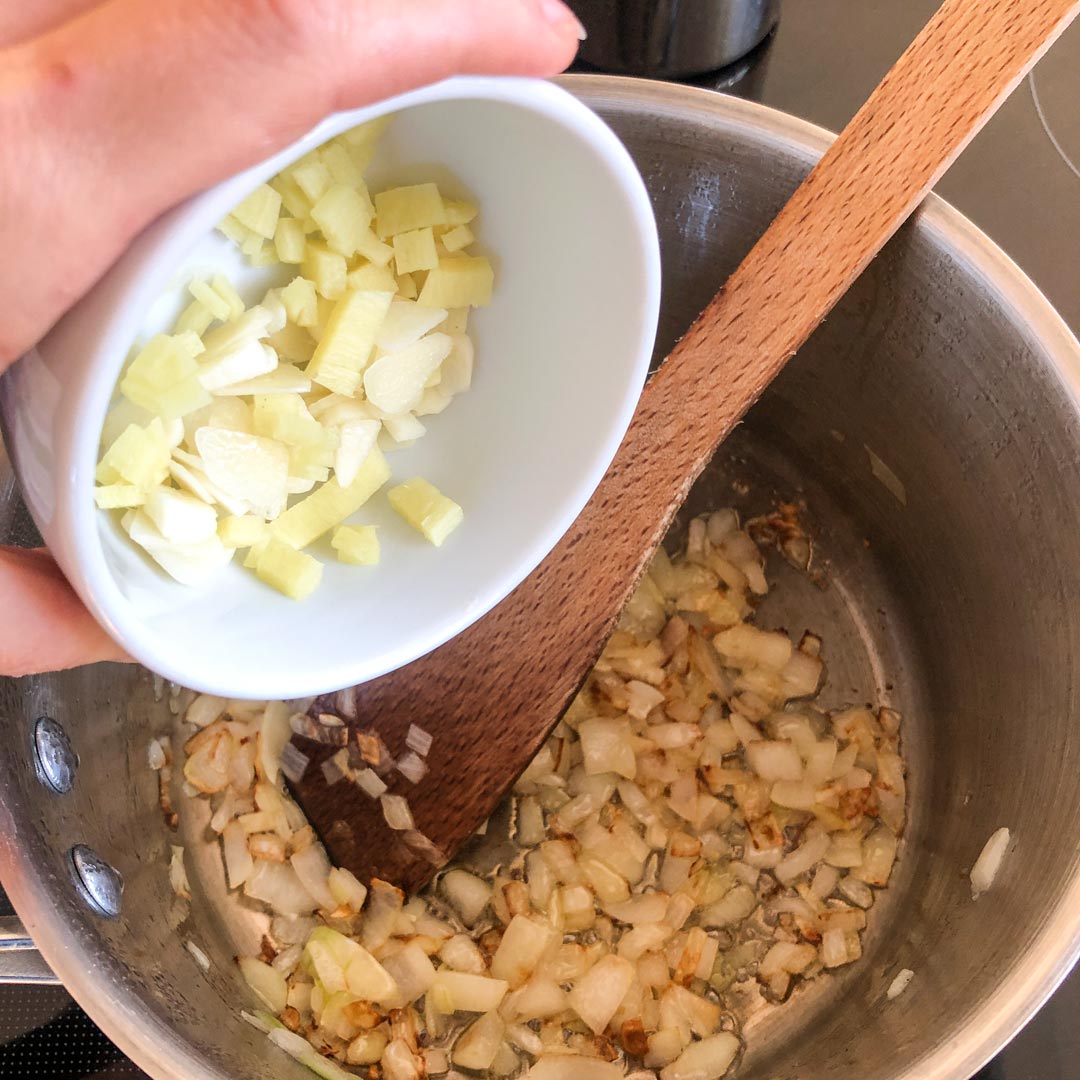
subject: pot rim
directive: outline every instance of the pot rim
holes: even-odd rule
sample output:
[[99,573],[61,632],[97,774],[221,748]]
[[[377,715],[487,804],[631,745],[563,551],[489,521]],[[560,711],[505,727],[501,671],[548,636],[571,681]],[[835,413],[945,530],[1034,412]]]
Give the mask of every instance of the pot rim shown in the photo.
[[[214,1075],[208,1063],[165,1017],[124,986],[123,967],[89,926],[72,927],[64,915],[70,912],[71,879],[60,873],[42,873],[15,839],[25,831],[25,822],[17,821],[0,787],[0,875],[10,900],[47,961],[73,997],[127,1057],[157,1080],[191,1080]],[[904,1063],[895,1080],[921,1080],[928,1076],[967,1080],[1017,1033],[1061,983],[1080,954],[1080,874],[1076,874],[1056,899],[1054,916],[1040,926],[1022,960],[996,990],[965,1017],[951,1037],[918,1060]],[[1080,342],[1030,278],[985,233],[940,197],[930,194],[913,218],[913,228],[928,230],[938,244],[950,251],[965,272],[979,278],[997,303],[1047,355],[1076,411],[1080,414]],[[767,106],[703,89],[618,76],[570,75],[557,81],[592,107],[643,104],[654,114],[697,114],[723,130],[741,133],[778,152],[799,157],[812,166],[836,136],[824,128]]]

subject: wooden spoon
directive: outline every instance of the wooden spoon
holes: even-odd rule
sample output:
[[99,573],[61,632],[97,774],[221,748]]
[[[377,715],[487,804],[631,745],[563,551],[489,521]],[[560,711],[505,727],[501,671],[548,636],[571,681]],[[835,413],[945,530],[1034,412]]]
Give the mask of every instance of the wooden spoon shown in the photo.
[[[411,891],[423,885],[489,815],[542,743],[577,691],[675,513],[715,449],[1042,53],[1078,13],[1080,0],[947,0],[879,85],[647,385],[621,448],[584,512],[541,566],[498,607],[440,649],[396,672],[315,705],[312,726],[324,737],[360,738],[368,758],[382,768],[405,753],[410,724],[430,734],[429,773],[414,785],[393,769],[382,773],[390,793],[406,798],[416,827],[410,832],[389,829],[380,802],[344,780],[329,785],[320,766],[336,749],[301,737],[296,744],[313,760],[293,791],[335,860],[365,881],[375,875]],[[315,723],[319,713],[335,713],[347,721],[336,733]]]

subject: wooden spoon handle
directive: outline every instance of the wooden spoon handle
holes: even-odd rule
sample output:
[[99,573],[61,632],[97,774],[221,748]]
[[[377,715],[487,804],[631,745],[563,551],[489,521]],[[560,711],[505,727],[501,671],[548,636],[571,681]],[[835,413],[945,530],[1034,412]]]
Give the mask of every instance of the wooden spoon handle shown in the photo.
[[[545,562],[501,606],[433,654],[359,690],[361,715],[373,720],[395,753],[411,721],[437,729],[437,770],[408,794],[418,829],[445,851],[452,853],[493,808],[573,696],[678,507],[717,446],[876,254],[1004,98],[1080,9],[1080,0],[946,0],[647,385],[624,442],[587,508]],[[404,861],[380,821],[348,842],[326,835],[335,810],[326,800],[299,796],[338,858],[361,870],[383,872],[409,888],[421,883],[432,869]]]
[[[1079,0],[946,0],[818,163],[647,385],[623,444],[592,499],[556,550],[498,613],[506,635],[497,647],[508,656],[577,655],[576,648],[602,640],[692,485],[720,443],[1036,61],[1080,11]],[[568,608],[581,611],[574,633],[582,646],[547,639],[550,626],[566,635]],[[613,598],[598,605],[596,595]]]

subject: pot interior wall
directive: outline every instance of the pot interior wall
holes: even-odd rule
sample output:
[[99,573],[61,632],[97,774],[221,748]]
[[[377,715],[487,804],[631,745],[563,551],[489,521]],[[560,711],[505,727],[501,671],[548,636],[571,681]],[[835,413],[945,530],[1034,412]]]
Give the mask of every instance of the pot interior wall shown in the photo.
[[[762,607],[764,624],[824,633],[833,689],[828,704],[880,700],[901,709],[910,775],[911,823],[891,888],[873,911],[863,963],[798,991],[788,1004],[756,1014],[741,1076],[750,1080],[859,1074],[862,1079],[929,1075],[919,1064],[974,1017],[1001,1035],[1050,988],[1055,970],[1046,949],[1063,960],[1076,941],[1076,919],[1055,946],[1039,936],[1076,889],[1080,748],[1075,732],[1080,646],[1080,465],[1076,407],[1035,335],[988,279],[951,246],[934,220],[927,217],[898,235],[733,435],[692,494],[688,511],[733,504],[749,514],[783,500],[805,500],[825,589],[774,559],[780,589]],[[165,1077],[305,1077],[236,1016],[250,1001],[230,959],[258,939],[258,917],[229,902],[199,819],[188,819],[179,839],[165,827],[146,758],[148,741],[172,722],[146,674],[117,664],[47,678],[0,682],[0,711],[9,749],[0,760],[0,864],[14,894],[49,910],[34,922],[44,933],[60,919],[71,929],[65,952],[84,961],[101,992],[74,985],[83,1005],[114,1035],[138,1027],[141,1063]],[[814,141],[787,147],[776,131],[752,127],[753,110],[698,93],[599,79],[568,81],[610,122],[632,151],[652,192],[663,239],[665,293],[658,356],[666,350],[761,232],[809,166]],[[47,712],[65,725],[82,759],[75,788],[66,796],[47,795],[34,775],[30,736],[35,718]],[[90,915],[72,884],[67,853],[74,843],[88,843],[124,873],[123,915],[111,922]],[[1001,824],[1013,830],[1014,846],[992,893],[973,905],[966,874],[985,840]],[[195,901],[190,907],[173,895],[165,873],[170,842],[187,846]],[[25,528],[14,493],[0,481],[0,540],[11,540]],[[904,996],[886,1004],[885,989],[903,966],[917,974]],[[183,946],[196,942],[214,961],[204,974]],[[903,487],[874,476],[869,447]],[[1044,959],[1030,984],[1017,975],[1034,957]],[[988,1056],[992,1045],[960,1052]]]
[[[752,510],[776,498],[805,498],[834,600],[816,597],[784,573],[776,615],[767,601],[762,621],[798,631],[791,618],[832,617],[847,633],[827,633],[826,650],[834,677],[837,650],[847,676],[833,685],[841,700],[871,700],[877,691],[904,714],[904,749],[909,762],[911,821],[893,886],[873,914],[865,961],[836,978],[803,988],[787,1005],[757,1018],[741,1076],[755,1079],[858,1074],[865,1078],[920,1074],[918,1060],[947,1042],[981,1007],[980,1023],[997,1020],[1008,1007],[1008,975],[1029,959],[1074,949],[1076,940],[1040,940],[1040,931],[1074,885],[1080,815],[1077,652],[1080,641],[1080,438],[1075,401],[1040,343],[986,276],[945,243],[938,228],[924,216],[898,234],[728,440],[690,498],[699,509],[732,501],[731,483],[749,482]],[[643,113],[639,97],[608,94],[599,109],[629,146],[653,193],[664,257],[664,294],[658,355],[663,355],[749,248],[812,163],[808,155],[778,155],[738,131],[712,129],[700,94],[700,114],[666,109],[663,99]],[[1014,845],[992,893],[973,904],[967,872],[994,828],[1010,827]],[[907,994],[886,1005],[885,990],[904,966],[917,972]],[[874,475],[874,455],[899,480]]]

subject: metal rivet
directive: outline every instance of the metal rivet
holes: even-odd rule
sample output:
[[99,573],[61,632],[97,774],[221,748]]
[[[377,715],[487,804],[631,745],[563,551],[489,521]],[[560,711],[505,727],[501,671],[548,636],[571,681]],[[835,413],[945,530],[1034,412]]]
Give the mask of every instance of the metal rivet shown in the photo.
[[51,717],[43,716],[36,721],[34,732],[34,747],[38,775],[43,784],[60,794],[65,794],[72,788],[79,760],[63,727]]
[[123,880],[119,872],[106,862],[86,845],[75,845],[71,850],[70,855],[77,882],[83,897],[92,908],[105,917],[116,918],[120,915]]

